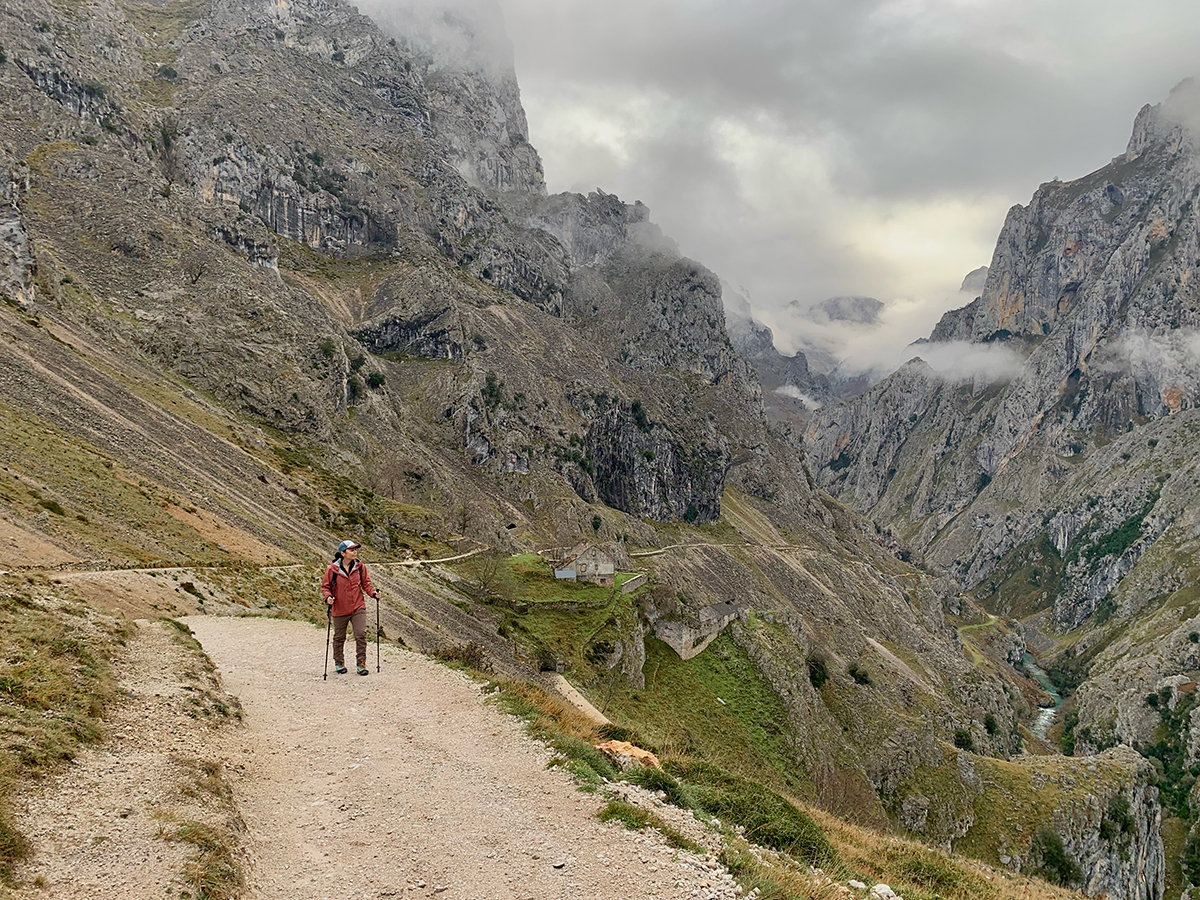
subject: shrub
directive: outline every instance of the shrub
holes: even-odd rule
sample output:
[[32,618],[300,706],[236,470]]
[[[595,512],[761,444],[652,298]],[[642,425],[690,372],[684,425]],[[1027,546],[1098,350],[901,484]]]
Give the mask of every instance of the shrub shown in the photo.
[[811,654],[806,658],[806,662],[809,678],[814,688],[819,690],[828,680],[828,671],[826,662],[823,656],[815,654]]
[[1190,642],[1195,643],[1200,643],[1200,633],[1194,631],[1189,633],[1188,638]]
[[482,646],[474,642],[470,642],[461,645],[452,644],[439,648],[436,654],[438,659],[447,662],[456,663],[479,672],[489,674],[493,672],[493,668],[486,651]]
[[1060,746],[1065,756],[1073,756],[1075,747],[1075,729],[1078,724],[1078,712],[1075,710],[1070,710],[1064,717],[1064,725],[1062,734],[1060,740]]
[[1128,799],[1123,793],[1118,793],[1111,799],[1100,825],[1099,832],[1102,839],[1110,842],[1119,837],[1133,832],[1135,824]]
[[0,65],[4,65],[7,61],[7,57],[2,47],[0,47]]
[[337,348],[336,342],[331,338],[327,338],[318,343],[318,352],[326,359],[332,359],[336,352]]
[[593,530],[598,532],[602,524],[602,519],[599,514],[595,514],[592,518],[591,523]]
[[1041,826],[1036,833],[1031,848],[1034,858],[1037,862],[1034,872],[1050,882],[1062,886],[1069,886],[1082,880],[1082,872],[1074,859],[1067,853],[1061,836],[1050,826]]
[[968,751],[974,751],[975,748],[970,731],[964,728],[960,728],[955,730],[953,741],[957,749]]
[[999,729],[997,721],[993,713],[989,713],[985,716],[984,723],[985,730],[988,735],[996,735]]
[[496,373],[490,372],[485,375],[485,384],[481,392],[481,394],[486,406],[491,407],[497,406],[501,401],[503,393],[504,383],[498,380]]
[[650,432],[653,426],[648,417],[640,400],[634,400],[631,406],[631,414],[634,420],[635,425],[639,431],[646,433]]
[[368,376],[367,381],[368,387],[372,389],[379,389],[385,382],[385,377],[383,373],[377,372],[371,372]]
[[868,685],[872,684],[869,672],[865,669],[860,667],[858,663],[851,663],[848,668],[848,673],[855,683],[862,685]]

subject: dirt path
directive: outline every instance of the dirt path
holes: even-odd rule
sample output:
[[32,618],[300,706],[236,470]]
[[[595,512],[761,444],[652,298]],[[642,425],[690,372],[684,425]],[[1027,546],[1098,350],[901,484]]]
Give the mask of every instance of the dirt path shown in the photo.
[[248,897],[275,899],[438,897],[446,900],[538,898],[669,898],[735,896],[732,884],[703,859],[669,850],[655,832],[637,833],[595,819],[601,800],[578,792],[563,773],[546,769],[548,750],[526,737],[518,723],[485,704],[476,683],[409,651],[387,648],[381,673],[367,677],[331,675],[322,682],[323,633],[307,624],[283,620],[197,617],[186,620],[222,674],[225,688],[240,699],[245,712],[243,771],[232,779],[234,795],[246,824],[250,856]]

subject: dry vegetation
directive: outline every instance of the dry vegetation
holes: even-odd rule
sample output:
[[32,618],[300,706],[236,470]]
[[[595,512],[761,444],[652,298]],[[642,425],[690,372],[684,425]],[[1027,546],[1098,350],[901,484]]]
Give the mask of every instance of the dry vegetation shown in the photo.
[[[559,754],[550,762],[571,771],[583,791],[605,791],[606,781],[625,778],[664,793],[667,801],[721,819],[726,849],[722,858],[747,893],[757,887],[763,900],[822,900],[845,896],[844,887],[853,878],[869,885],[884,881],[908,900],[1056,900],[1077,895],[1028,877],[995,871],[974,861],[949,855],[915,842],[855,826],[825,812],[798,803],[760,784],[684,754],[651,746],[663,753],[664,771],[636,770],[622,775],[593,745],[614,737],[647,744],[639,735],[614,726],[597,726],[565,702],[528,683],[489,682],[503,708],[525,720],[532,735],[547,742]],[[614,798],[600,813],[634,828],[661,827],[661,818]],[[680,847],[678,834],[668,827],[663,834]]]

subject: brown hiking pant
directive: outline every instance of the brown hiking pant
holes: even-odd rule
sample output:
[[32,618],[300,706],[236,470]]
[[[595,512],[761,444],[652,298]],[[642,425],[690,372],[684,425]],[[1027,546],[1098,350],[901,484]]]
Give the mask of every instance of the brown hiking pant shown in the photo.
[[333,652],[335,664],[339,666],[344,666],[344,647],[348,626],[352,625],[356,648],[356,661],[359,666],[366,666],[367,655],[366,612],[364,607],[352,614],[344,616],[333,616]]

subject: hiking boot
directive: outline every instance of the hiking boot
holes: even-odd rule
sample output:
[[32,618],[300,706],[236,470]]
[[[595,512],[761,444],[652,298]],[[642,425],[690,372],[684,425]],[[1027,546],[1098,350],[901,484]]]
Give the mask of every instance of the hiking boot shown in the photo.
[[356,669],[358,675],[363,676],[369,675],[369,669],[362,665],[358,665]]
[[339,664],[335,663],[335,672],[338,674],[346,674],[348,670],[346,666]]

